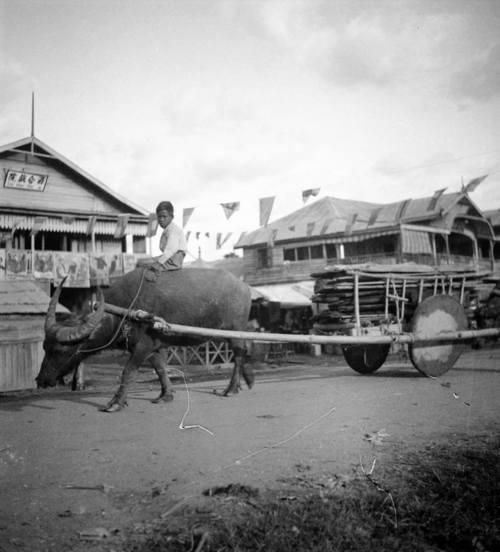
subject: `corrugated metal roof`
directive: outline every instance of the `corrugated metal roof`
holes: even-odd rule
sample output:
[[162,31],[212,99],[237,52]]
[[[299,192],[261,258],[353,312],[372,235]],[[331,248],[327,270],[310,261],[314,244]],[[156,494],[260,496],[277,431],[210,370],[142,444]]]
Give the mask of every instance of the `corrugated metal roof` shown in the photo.
[[[342,241],[355,241],[368,238],[370,233],[377,237],[383,228],[385,233],[392,233],[399,230],[399,224],[403,222],[417,222],[430,221],[451,208],[464,197],[474,206],[467,194],[459,192],[440,195],[431,211],[428,210],[432,200],[432,196],[385,204],[374,203],[330,197],[323,198],[294,212],[252,232],[242,235],[234,247],[237,248],[254,246],[266,243],[318,238],[329,238],[342,237]],[[346,236],[346,230],[351,221],[349,236]],[[353,223],[353,215],[357,215]]]
[[[4,314],[45,314],[49,307],[50,297],[45,293],[31,280],[17,280],[13,281],[7,280],[0,280],[0,315]],[[57,304],[56,312],[69,312],[64,306]]]
[[493,210],[483,211],[484,216],[488,219],[493,226],[499,226],[500,224],[500,209],[497,209]]
[[26,146],[33,147],[35,153],[38,153],[38,149],[48,154],[87,180],[89,183],[117,201],[128,207],[127,211],[131,210],[139,214],[144,215],[148,214],[144,209],[136,205],[131,201],[115,192],[99,180],[88,173],[59,153],[54,150],[38,138],[30,136],[11,143],[0,146],[0,153],[7,152],[13,150],[17,150],[25,148],[25,151],[31,151]]

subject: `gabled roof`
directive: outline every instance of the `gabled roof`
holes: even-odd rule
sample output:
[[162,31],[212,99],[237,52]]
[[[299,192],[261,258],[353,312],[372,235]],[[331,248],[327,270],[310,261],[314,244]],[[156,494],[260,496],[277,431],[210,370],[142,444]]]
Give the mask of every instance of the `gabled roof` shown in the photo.
[[500,209],[493,209],[495,210],[491,210],[483,211],[484,216],[488,219],[493,226],[499,226],[500,224]]
[[0,146],[0,154],[8,152],[29,152],[34,151],[35,153],[42,154],[44,158],[48,159],[52,158],[83,178],[93,187],[116,202],[120,203],[124,206],[123,212],[134,214],[148,215],[148,212],[117,193],[103,183],[54,150],[38,138],[31,136]]
[[[46,314],[49,306],[50,298],[46,293],[42,291],[34,281],[30,280],[0,280],[0,315],[27,314]],[[56,307],[56,312],[69,312],[66,308],[58,303]]]
[[427,222],[442,216],[452,209],[456,204],[465,198],[480,216],[481,211],[475,206],[466,192],[462,191],[457,193],[443,194],[436,198],[431,196],[386,204],[374,203],[330,197],[325,197],[267,225],[240,237],[234,248],[251,247],[272,242],[296,241],[294,240],[321,238],[349,233],[358,233],[378,235],[398,229],[401,223],[418,223]]

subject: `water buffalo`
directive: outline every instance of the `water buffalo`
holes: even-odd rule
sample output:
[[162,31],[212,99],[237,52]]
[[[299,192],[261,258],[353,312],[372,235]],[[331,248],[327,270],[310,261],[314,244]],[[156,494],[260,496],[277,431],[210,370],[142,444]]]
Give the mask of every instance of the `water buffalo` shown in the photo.
[[[104,302],[128,309],[140,309],[153,313],[171,323],[219,329],[246,330],[251,302],[250,288],[243,282],[224,270],[186,268],[182,270],[163,272],[155,283],[145,278],[145,269],[137,268],[117,280],[100,294],[97,310],[84,316],[68,315],[62,320],[56,319],[55,308],[59,298],[61,286],[54,293],[50,303],[45,324],[44,357],[37,379],[38,387],[53,386],[66,375],[75,370],[83,359],[103,348],[112,347],[124,348],[130,352],[130,356],[123,370],[119,388],[103,410],[109,412],[120,410],[125,406],[128,387],[134,380],[138,369],[147,358],[154,367],[161,384],[161,395],[152,402],[168,401],[173,399],[172,385],[167,374],[167,368],[161,349],[171,345],[185,346],[202,343],[203,339],[177,335],[166,336],[154,330],[150,324],[143,322],[136,322],[104,311]],[[244,365],[245,341],[233,339],[230,344],[234,352],[235,364],[231,379],[223,394],[236,393],[240,387],[240,375],[250,388],[253,383],[253,373],[250,367]]]

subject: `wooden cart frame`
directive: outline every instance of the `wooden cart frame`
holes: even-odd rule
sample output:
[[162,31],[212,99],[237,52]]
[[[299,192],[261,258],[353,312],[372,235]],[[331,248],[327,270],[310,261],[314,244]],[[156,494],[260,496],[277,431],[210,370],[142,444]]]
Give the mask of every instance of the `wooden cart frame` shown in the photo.
[[[440,376],[452,367],[460,355],[467,341],[485,337],[499,337],[500,328],[468,329],[468,320],[463,304],[466,286],[464,279],[452,274],[431,277],[406,278],[399,283],[399,275],[386,275],[386,311],[380,317],[388,313],[390,300],[398,304],[396,324],[381,324],[371,327],[364,326],[362,322],[363,316],[359,306],[360,272],[354,272],[355,304],[355,320],[353,324],[348,324],[334,335],[316,334],[301,335],[258,332],[249,332],[197,327],[172,324],[160,317],[142,310],[130,310],[105,303],[105,311],[151,325],[155,330],[166,335],[174,334],[194,336],[203,339],[235,339],[324,345],[329,344],[342,345],[347,363],[357,371],[365,374],[374,372],[384,363],[391,345],[398,343],[408,346],[412,362],[419,371],[428,376]],[[405,293],[414,285],[418,285],[418,305],[409,324],[405,320],[404,311],[408,301]],[[426,289],[432,291],[426,298]],[[405,292],[399,293],[400,288]]]

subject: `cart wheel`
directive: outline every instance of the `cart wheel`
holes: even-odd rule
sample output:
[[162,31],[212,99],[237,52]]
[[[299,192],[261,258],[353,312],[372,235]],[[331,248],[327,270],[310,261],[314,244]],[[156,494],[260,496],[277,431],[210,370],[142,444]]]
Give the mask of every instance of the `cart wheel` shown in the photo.
[[383,365],[389,353],[390,345],[388,344],[374,344],[372,345],[343,345],[342,348],[344,358],[350,367],[359,373],[364,374],[369,374],[374,372]]
[[[464,308],[455,298],[445,295],[435,295],[427,298],[418,305],[411,322],[411,331],[417,339],[425,340],[425,338],[452,331],[460,331],[468,328],[468,320]],[[455,364],[465,347],[464,343],[451,342],[431,342],[409,345],[409,352],[411,360],[416,369],[427,376],[439,376],[444,374]]]

